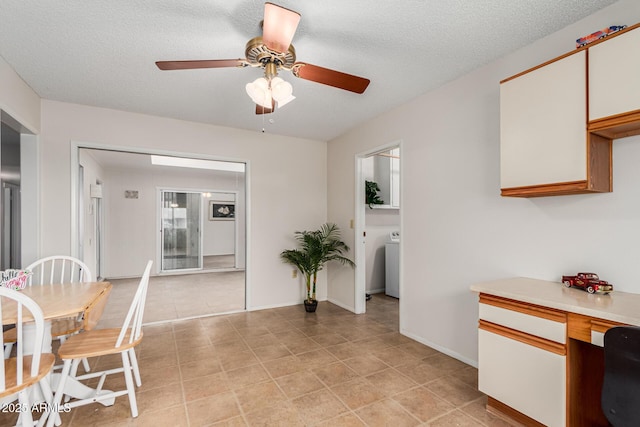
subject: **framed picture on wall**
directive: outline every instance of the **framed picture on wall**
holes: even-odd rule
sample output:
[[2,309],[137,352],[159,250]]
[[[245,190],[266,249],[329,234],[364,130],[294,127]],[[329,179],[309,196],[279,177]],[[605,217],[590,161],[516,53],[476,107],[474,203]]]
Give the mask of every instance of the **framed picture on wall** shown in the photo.
[[209,203],[209,220],[235,220],[235,202],[213,201],[212,199]]

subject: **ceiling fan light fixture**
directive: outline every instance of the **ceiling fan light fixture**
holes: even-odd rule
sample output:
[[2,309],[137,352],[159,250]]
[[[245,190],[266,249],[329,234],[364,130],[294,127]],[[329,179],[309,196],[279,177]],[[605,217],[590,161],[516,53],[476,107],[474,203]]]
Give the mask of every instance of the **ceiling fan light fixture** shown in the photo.
[[278,107],[282,107],[296,98],[292,94],[292,85],[288,82],[279,77],[274,77],[271,82],[271,91],[273,99],[278,103]]
[[245,85],[247,93],[254,103],[265,108],[272,108],[274,100],[277,103],[278,107],[282,107],[296,98],[292,94],[292,85],[279,77],[275,77],[268,81],[265,77],[261,77]]
[[254,103],[266,108],[272,108],[272,97],[271,92],[269,88],[269,82],[263,77],[261,77],[248,84],[247,83],[245,87],[247,93]]
[[276,100],[278,107],[280,108],[292,101],[296,98],[295,96],[291,95],[287,97],[279,100]]

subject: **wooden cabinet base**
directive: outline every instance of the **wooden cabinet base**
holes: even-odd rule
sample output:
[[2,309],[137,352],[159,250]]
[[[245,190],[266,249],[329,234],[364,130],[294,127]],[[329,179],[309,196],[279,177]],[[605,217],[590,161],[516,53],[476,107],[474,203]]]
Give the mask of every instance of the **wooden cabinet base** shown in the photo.
[[639,110],[591,121],[588,126],[589,132],[611,139],[623,138],[640,134],[640,110]]
[[579,194],[598,192],[607,192],[610,190],[598,190],[590,189],[587,181],[577,181],[573,182],[569,182],[540,185],[509,188],[505,188],[501,189],[501,196],[506,197],[522,197],[524,198]]
[[592,193],[612,192],[612,139],[593,133],[588,134],[587,149],[587,180],[518,187],[506,188],[501,188],[501,196],[508,197],[538,197]]
[[601,394],[604,372],[604,358],[603,349],[592,344],[575,339],[569,339],[568,403],[568,426],[573,427],[587,426],[592,427],[608,427],[609,423],[606,419],[601,408]]
[[488,396],[487,401],[487,409],[492,412],[496,413],[500,415],[506,416],[528,427],[545,427],[544,425],[533,419],[510,407],[495,399]]

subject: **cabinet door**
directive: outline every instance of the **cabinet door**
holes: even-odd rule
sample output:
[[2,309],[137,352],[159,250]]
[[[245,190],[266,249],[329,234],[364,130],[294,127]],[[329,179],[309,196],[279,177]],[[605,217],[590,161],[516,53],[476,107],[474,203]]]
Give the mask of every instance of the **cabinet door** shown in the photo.
[[554,427],[565,427],[566,414],[565,410],[566,395],[566,357],[555,353],[484,330],[479,330],[479,390],[531,418],[547,426]]
[[586,125],[586,51],[580,51],[502,83],[500,91],[501,126],[501,188],[508,188],[581,181],[587,180]]
[[640,28],[638,28],[610,39],[589,48],[589,120],[593,120],[633,111],[640,109]]

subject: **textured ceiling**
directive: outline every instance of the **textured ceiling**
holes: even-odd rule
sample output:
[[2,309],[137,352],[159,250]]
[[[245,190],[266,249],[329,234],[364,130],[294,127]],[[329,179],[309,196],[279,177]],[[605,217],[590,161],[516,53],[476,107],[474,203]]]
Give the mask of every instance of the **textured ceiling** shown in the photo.
[[363,96],[296,78],[285,70],[280,76],[293,84],[296,100],[270,115],[256,117],[254,105],[245,92],[245,84],[260,76],[261,70],[249,68],[159,71],[153,62],[160,60],[217,59],[243,58],[246,41],[261,34],[260,25],[265,2],[256,0],[139,0],[83,1],[0,0],[0,54],[42,98],[149,114],[252,130],[328,141],[357,125],[436,87],[566,26],[614,2],[610,0],[404,0],[331,0],[315,1],[273,0],[280,5],[298,12],[303,16],[293,41],[299,61],[369,78],[372,82]]

